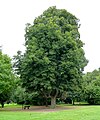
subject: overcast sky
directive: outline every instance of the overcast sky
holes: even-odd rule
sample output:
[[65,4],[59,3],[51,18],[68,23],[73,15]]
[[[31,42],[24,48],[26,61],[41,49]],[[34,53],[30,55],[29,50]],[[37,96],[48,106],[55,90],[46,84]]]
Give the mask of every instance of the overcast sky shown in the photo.
[[92,71],[100,67],[100,54],[99,56],[100,50],[100,6],[99,0],[0,0],[0,45],[2,45],[3,53],[7,54],[11,57],[16,54],[17,51],[20,50],[24,51],[24,49],[25,49],[23,45],[25,41],[24,35],[25,33],[24,31],[26,22],[27,23],[32,23],[34,20],[34,18],[42,14],[42,12],[51,6],[55,6],[60,9],[61,8],[65,9],[73,14],[78,18],[80,19],[81,27],[79,30],[80,31],[81,39],[85,44],[84,49],[86,58],[90,61],[85,69],[86,72]]

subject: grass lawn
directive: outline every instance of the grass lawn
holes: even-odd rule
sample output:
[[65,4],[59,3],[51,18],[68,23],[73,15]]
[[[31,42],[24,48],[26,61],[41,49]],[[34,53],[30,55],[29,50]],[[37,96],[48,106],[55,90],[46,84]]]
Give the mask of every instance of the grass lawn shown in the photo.
[[41,111],[37,112],[33,110],[34,111],[26,111],[28,110],[22,111],[5,111],[6,107],[4,110],[0,108],[0,120],[100,120],[100,106],[75,106],[74,110],[72,106],[71,106],[67,106],[71,108],[72,107],[72,109],[62,110],[54,112],[45,112]]

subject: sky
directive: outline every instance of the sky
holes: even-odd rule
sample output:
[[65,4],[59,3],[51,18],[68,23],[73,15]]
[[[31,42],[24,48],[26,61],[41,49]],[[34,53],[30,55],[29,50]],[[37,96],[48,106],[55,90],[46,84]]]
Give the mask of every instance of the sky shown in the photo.
[[24,35],[25,33],[25,24],[30,23],[32,24],[35,18],[42,14],[44,10],[48,9],[51,6],[55,6],[59,9],[65,9],[69,12],[76,16],[76,17],[80,19],[80,22],[81,26],[79,30],[80,34],[80,38],[85,44],[84,48],[85,54],[86,57],[89,61],[88,65],[85,68],[85,72],[90,72],[94,70],[94,69],[98,69],[100,66],[100,58],[99,54],[100,50],[100,10],[100,4],[99,0],[0,0],[0,46],[2,46],[2,50],[4,54],[8,54],[11,58],[12,57],[16,54],[18,50],[24,51],[25,49],[24,45],[25,41]]

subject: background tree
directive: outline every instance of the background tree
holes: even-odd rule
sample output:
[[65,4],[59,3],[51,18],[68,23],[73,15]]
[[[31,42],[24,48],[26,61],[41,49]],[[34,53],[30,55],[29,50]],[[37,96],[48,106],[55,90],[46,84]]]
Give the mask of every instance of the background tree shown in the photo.
[[11,98],[14,103],[21,104],[22,105],[22,109],[23,109],[23,105],[26,104],[26,99],[28,99],[28,95],[25,91],[25,89],[20,86],[19,85],[16,89],[16,91],[14,91]]
[[33,97],[37,95],[34,93],[30,93],[26,92],[25,88],[22,88],[22,84],[20,79],[19,76],[16,76],[16,80],[15,78],[14,84],[15,86],[13,88],[12,95],[11,93],[11,98],[10,98],[12,102],[19,104],[21,104],[22,105],[22,109],[23,109],[23,105],[31,104],[33,104],[33,100],[31,100],[35,98]]
[[5,102],[10,99],[10,96],[12,91],[14,80],[14,75],[12,69],[11,59],[6,55],[2,54],[1,50],[0,53],[0,102],[3,108],[4,106],[4,102]]
[[[17,51],[17,55],[13,56],[13,60],[12,58],[13,62],[13,66],[14,72],[16,75],[20,75],[21,71],[21,67],[23,56],[21,51]],[[17,81],[21,82],[19,79],[18,81],[19,77],[18,77]]]
[[50,8],[43,12],[43,14],[36,18],[34,21],[33,25],[29,24],[27,24],[26,28],[25,41],[26,51],[22,58],[22,62],[19,62],[20,67],[21,69],[20,76],[22,80],[23,86],[29,91],[37,91],[43,94],[43,95],[46,99],[50,97],[51,99],[51,104],[52,108],[54,108],[56,104],[56,99],[58,95],[59,94],[67,90],[74,85],[78,85],[78,82],[81,76],[82,71],[85,66],[86,66],[87,62],[87,61],[84,55],[83,44],[81,40],[80,39],[80,35],[78,31],[79,25],[78,26],[78,21],[79,21],[75,16],[63,9],[56,9],[56,7],[50,7]]
[[94,72],[89,72],[83,76],[83,81],[84,79],[83,83],[83,87],[84,95],[85,100],[90,104],[100,104],[100,69],[96,70],[92,71]]

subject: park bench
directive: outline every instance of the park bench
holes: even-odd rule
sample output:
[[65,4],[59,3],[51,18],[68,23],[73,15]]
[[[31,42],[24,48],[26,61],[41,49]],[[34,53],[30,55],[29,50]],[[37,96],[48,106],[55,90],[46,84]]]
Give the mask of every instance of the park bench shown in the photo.
[[31,107],[29,105],[25,105],[24,108],[25,109],[29,109]]

